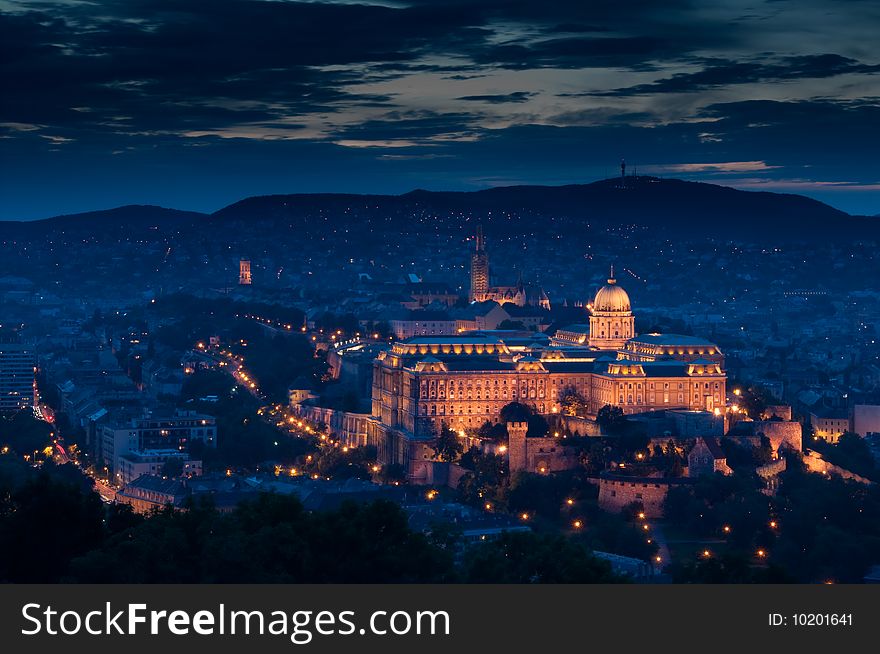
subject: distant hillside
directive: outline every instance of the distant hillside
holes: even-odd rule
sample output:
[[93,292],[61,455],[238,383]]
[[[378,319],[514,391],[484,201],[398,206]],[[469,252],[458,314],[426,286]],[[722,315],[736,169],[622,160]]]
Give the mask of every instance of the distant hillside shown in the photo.
[[185,227],[207,219],[209,215],[196,212],[184,211],[149,205],[128,205],[112,209],[63,215],[41,220],[21,222],[15,221],[0,221],[0,236],[19,235],[23,236],[42,234],[60,231],[73,231],[98,234],[120,230],[149,231]]
[[[418,190],[399,196],[328,194],[300,194],[251,197],[213,213],[212,220],[233,220],[256,219],[302,225],[309,217],[333,215],[338,220],[355,213],[373,229],[388,227],[415,229],[410,217],[445,216],[480,219],[489,233],[517,231],[531,233],[540,229],[537,216],[559,227],[637,226],[670,235],[791,238],[820,239],[836,236],[847,238],[876,238],[880,233],[880,223],[866,217],[852,216],[818,201],[799,195],[744,191],[712,184],[648,177],[627,178],[624,185],[618,178],[585,185],[500,187],[472,192],[437,192]],[[424,227],[429,230],[431,221],[424,221]]]
[[872,239],[880,238],[880,221],[873,217],[853,216],[815,200],[798,195],[743,191],[718,185],[650,177],[630,177],[625,180],[611,179],[584,185],[500,187],[470,192],[437,192],[417,190],[401,195],[301,194],[248,197],[210,215],[151,206],[127,206],[109,210],[69,215],[25,223],[0,222],[0,237],[36,235],[59,231],[106,235],[120,229],[139,232],[198,229],[207,223],[214,227],[230,227],[232,232],[243,227],[260,226],[253,233],[271,234],[273,229],[295,229],[300,237],[324,239],[331,234],[371,237],[393,231],[410,234],[433,233],[438,229],[470,231],[478,219],[489,234],[538,234],[543,230],[559,233],[577,233],[589,228],[638,228],[656,232],[657,236],[718,237],[752,240],[768,238],[793,240]]

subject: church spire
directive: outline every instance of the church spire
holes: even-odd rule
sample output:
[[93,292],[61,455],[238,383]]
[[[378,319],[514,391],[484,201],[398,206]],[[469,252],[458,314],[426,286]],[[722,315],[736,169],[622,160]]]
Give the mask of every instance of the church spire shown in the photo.
[[610,284],[615,284],[616,280],[614,274],[614,264],[612,263],[610,267],[610,276],[607,281]]
[[484,239],[482,229],[482,225],[481,223],[477,225],[476,242],[476,252],[484,252],[485,246]]

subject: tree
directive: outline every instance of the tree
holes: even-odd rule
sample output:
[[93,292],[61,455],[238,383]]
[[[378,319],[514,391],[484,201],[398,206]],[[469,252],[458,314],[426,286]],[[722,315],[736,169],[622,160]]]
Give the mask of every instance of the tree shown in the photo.
[[538,438],[546,436],[549,431],[549,425],[546,419],[541,415],[536,413],[528,418],[528,424],[527,437],[532,438]]
[[562,536],[538,534],[530,532],[522,533],[505,532],[496,540],[470,550],[464,561],[464,581],[471,583],[608,583],[620,580],[612,573],[610,564],[597,558],[581,544]]
[[530,407],[522,403],[514,401],[507,404],[500,409],[499,416],[502,423],[517,422],[527,422],[534,412]]
[[405,482],[407,477],[406,470],[403,465],[395,463],[384,466],[379,472],[378,477],[381,482],[386,484],[401,483]]
[[183,475],[184,466],[183,461],[180,457],[169,457],[164,462],[162,468],[162,475],[171,478],[179,477]]
[[219,513],[210,504],[193,503],[184,511],[167,508],[124,530],[108,536],[104,544],[72,562],[69,580],[78,582],[127,583],[417,583],[449,581],[453,573],[451,554],[431,544],[423,534],[410,531],[405,513],[395,504],[385,501],[366,504],[344,503],[335,511],[307,512],[295,497],[260,492],[227,515]]
[[46,446],[52,444],[50,435],[52,428],[50,424],[35,418],[32,411],[24,410],[9,418],[0,418],[0,445],[4,445],[21,455],[32,455],[35,450],[43,450]]
[[[57,583],[65,573],[71,560],[100,545],[103,529],[103,508],[98,494],[84,489],[81,484],[58,480],[53,471],[28,469],[24,472],[25,482],[19,485],[0,480],[0,486],[16,486],[0,508],[0,581],[19,583]],[[6,477],[5,469],[0,477]]]
[[492,441],[496,444],[502,444],[508,441],[508,432],[505,424],[499,423],[494,424],[489,421],[485,421],[478,430],[477,433],[480,438]]
[[559,398],[559,402],[562,407],[564,414],[570,416],[582,416],[587,412],[588,404],[585,398],[572,386],[567,386],[561,392]]
[[434,458],[443,462],[452,463],[459,459],[464,449],[464,448],[457,434],[449,428],[445,421],[441,427],[440,433],[433,444]]
[[596,422],[603,430],[610,435],[620,435],[624,430],[627,424],[627,420],[624,414],[623,409],[617,406],[605,405],[598,410]]

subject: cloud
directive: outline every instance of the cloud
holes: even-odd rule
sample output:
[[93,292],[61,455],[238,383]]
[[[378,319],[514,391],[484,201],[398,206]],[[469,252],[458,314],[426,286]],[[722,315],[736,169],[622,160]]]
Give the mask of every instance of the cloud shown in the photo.
[[650,167],[650,172],[681,173],[702,173],[706,172],[715,173],[729,173],[762,172],[780,168],[780,166],[767,165],[765,161],[727,161],[729,162],[706,163],[692,163],[670,164]]
[[880,90],[877,3],[752,3],[740,0],[701,4],[692,0],[594,0],[574,3],[566,0],[413,0],[391,1],[140,0],[64,1],[0,1],[0,133],[4,171],[0,208],[13,204],[32,212],[55,201],[34,190],[31,180],[72,180],[66,196],[107,198],[102,175],[141,198],[142,186],[173,204],[179,193],[191,193],[188,207],[213,207],[217,184],[205,182],[207,174],[221,177],[234,194],[318,189],[406,190],[406,186],[469,188],[495,179],[563,183],[593,179],[624,156],[631,164],[700,179],[809,179],[870,184],[874,153],[880,149]]
[[593,93],[600,96],[631,96],[664,93],[692,93],[732,85],[804,79],[825,78],[848,74],[875,74],[880,72],[880,65],[865,64],[853,59],[834,54],[791,56],[769,61],[765,58],[746,61],[711,61],[708,66],[697,72],[681,73],[649,83]]
[[473,95],[457,97],[457,100],[467,101],[484,102],[490,104],[523,103],[527,101],[536,94],[532,92],[522,91],[510,92],[512,93],[500,94]]

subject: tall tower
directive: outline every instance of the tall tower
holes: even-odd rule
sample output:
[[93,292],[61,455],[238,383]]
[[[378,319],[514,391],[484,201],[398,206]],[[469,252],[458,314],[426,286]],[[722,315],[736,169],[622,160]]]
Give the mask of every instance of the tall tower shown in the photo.
[[488,256],[486,252],[484,239],[482,231],[482,226],[478,225],[476,237],[476,249],[471,258],[471,283],[469,299],[471,302],[484,300],[488,291],[489,285],[489,271]]
[[634,317],[631,307],[630,298],[624,289],[617,285],[612,266],[611,275],[607,280],[607,284],[598,291],[590,308],[590,332],[589,345],[596,348],[612,350],[624,347],[626,341],[634,337]]
[[239,285],[252,285],[251,268],[251,261],[244,259],[240,260],[239,277]]
[[527,440],[528,422],[508,422],[506,425],[508,433],[508,462],[509,472],[512,474],[516,472],[527,470],[528,464],[528,449]]

